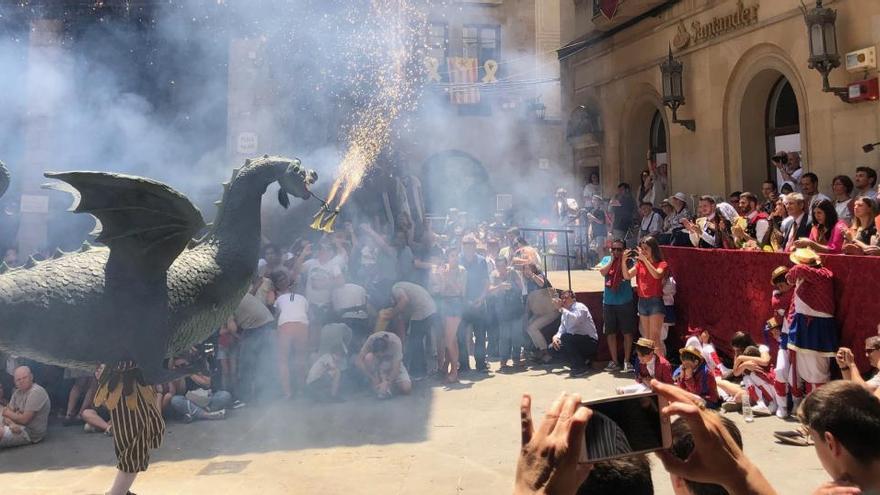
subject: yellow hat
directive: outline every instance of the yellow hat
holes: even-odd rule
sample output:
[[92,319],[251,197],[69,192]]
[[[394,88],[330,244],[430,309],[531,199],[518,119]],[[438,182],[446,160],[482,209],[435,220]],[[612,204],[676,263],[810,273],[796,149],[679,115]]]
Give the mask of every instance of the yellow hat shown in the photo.
[[694,357],[699,361],[703,361],[704,359],[700,351],[696,347],[692,346],[688,346],[679,350],[680,355],[684,360],[685,355],[690,355]]
[[[780,282],[785,281],[785,276],[788,272],[788,268],[784,266],[779,266],[773,270],[771,277],[771,285],[775,285],[775,284]],[[782,278],[782,280],[778,279]]]
[[639,338],[635,344],[638,347],[649,349],[653,351],[656,347],[655,343],[652,339],[644,338]]
[[798,248],[790,254],[790,259],[793,263],[812,266],[821,266],[821,258],[812,248]]

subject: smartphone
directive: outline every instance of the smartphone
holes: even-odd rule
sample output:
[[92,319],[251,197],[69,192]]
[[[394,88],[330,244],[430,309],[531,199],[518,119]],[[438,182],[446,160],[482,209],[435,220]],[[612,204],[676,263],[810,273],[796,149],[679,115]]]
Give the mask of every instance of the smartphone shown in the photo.
[[671,427],[669,419],[660,414],[661,409],[667,405],[667,401],[655,393],[647,392],[634,394],[621,395],[584,402],[583,405],[590,408],[593,412],[585,431],[584,443],[579,462],[589,463],[671,448]]

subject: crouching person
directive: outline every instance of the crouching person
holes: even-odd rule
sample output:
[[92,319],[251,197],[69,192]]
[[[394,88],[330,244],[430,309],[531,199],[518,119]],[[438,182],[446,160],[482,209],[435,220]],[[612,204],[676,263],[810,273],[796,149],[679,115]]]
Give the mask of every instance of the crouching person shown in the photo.
[[372,389],[380,399],[390,398],[393,394],[409,394],[412,387],[410,376],[402,362],[403,357],[402,344],[398,336],[389,332],[381,331],[373,334],[369,337],[355,360],[355,364],[367,378]]
[[343,343],[339,342],[328,352],[321,355],[315,362],[309,370],[306,381],[306,391],[309,397],[320,402],[329,402],[340,401],[339,392],[341,379],[345,364],[347,351]]
[[14,369],[15,388],[8,406],[0,407],[0,448],[5,448],[38,443],[43,439],[47,431],[50,402],[49,396],[43,387],[35,383],[31,370],[26,365]]

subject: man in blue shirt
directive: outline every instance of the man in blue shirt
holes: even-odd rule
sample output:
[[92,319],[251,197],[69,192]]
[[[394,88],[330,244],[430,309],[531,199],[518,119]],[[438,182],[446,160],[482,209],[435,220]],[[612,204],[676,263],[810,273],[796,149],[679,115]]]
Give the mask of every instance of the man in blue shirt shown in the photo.
[[605,280],[603,299],[604,334],[606,337],[611,357],[605,371],[615,371],[619,369],[617,346],[617,333],[623,334],[624,345],[623,372],[631,371],[629,360],[632,349],[633,335],[638,326],[633,300],[633,291],[630,280],[626,280],[623,276],[623,260],[626,260],[627,266],[631,267],[634,261],[625,257],[625,243],[619,239],[615,239],[612,244],[612,254],[602,259],[598,267]]
[[474,348],[475,369],[479,371],[485,371],[489,369],[486,363],[487,351],[487,320],[486,299],[489,283],[489,271],[486,259],[476,253],[476,240],[472,235],[463,237],[460,263],[467,271],[465,294],[465,301],[459,333],[460,371],[470,370],[467,348],[467,344],[470,340],[472,330],[475,343]]
[[588,308],[582,303],[576,301],[572,291],[564,291],[559,299],[553,299],[561,315],[561,320],[558,332],[553,337],[551,346],[556,350],[564,352],[569,362],[571,378],[585,375],[589,370],[589,363],[595,356],[598,346],[598,340],[597,330]]

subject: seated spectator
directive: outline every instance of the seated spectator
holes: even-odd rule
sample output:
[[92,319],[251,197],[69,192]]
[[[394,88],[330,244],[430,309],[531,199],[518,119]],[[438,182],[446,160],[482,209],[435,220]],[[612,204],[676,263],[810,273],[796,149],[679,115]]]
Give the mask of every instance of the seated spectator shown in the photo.
[[561,315],[561,320],[559,329],[552,339],[552,346],[555,350],[563,352],[568,359],[571,377],[577,377],[582,376],[588,372],[590,363],[595,357],[598,347],[598,334],[592,316],[585,304],[575,301],[574,293],[569,290],[562,293],[560,298],[554,301]]
[[[768,416],[776,413],[779,402],[774,384],[775,380],[773,372],[753,362],[744,362],[735,371],[735,375],[738,371],[742,376],[742,392],[732,399],[741,404],[744,396],[743,394],[748,394],[753,414],[757,416]],[[759,358],[762,352],[755,346],[749,346],[743,351],[742,356]]]
[[653,204],[649,202],[642,202],[639,207],[639,213],[641,217],[639,235],[639,239],[648,236],[658,237],[663,231],[663,215],[655,209]]
[[868,197],[875,200],[877,196],[877,173],[872,167],[860,166],[856,168],[856,172],[854,176],[854,197]]
[[783,238],[779,248],[786,252],[791,252],[796,248],[795,244],[799,239],[809,237],[811,230],[811,213],[805,210],[805,203],[804,196],[799,193],[794,193],[784,196],[784,202],[788,216],[783,222],[781,226],[781,231],[783,234]]
[[[211,377],[204,374],[194,374],[174,381],[174,393],[168,405],[175,415],[182,418],[184,422],[189,423],[195,420],[221,420],[226,418],[226,408],[232,406],[232,397],[229,392],[221,390],[213,391]],[[175,359],[174,367],[187,366],[191,360],[188,356]]]
[[700,349],[693,347],[686,347],[679,350],[681,365],[673,374],[674,381],[682,389],[702,399],[707,407],[716,409],[721,405],[714,376],[707,366]]
[[690,218],[690,213],[688,209],[688,196],[681,192],[677,192],[672,197],[668,198],[673,212],[669,224],[670,232],[672,235],[672,245],[681,246],[690,246],[689,238],[682,221]]
[[860,489],[862,493],[876,493],[880,488],[880,408],[880,401],[860,384],[842,380],[829,383],[817,389],[805,398],[799,413],[799,419],[807,427],[821,463],[833,481],[824,487],[831,493],[830,488],[852,486]]
[[662,356],[656,355],[655,350],[656,345],[653,340],[645,338],[639,338],[635,344],[635,359],[633,362],[636,384],[617,388],[616,393],[621,394],[642,392],[650,390],[650,382],[652,378],[664,383],[673,383],[672,370],[671,364]]
[[615,494],[638,495],[653,495],[654,491],[651,473],[651,464],[647,456],[643,454],[592,463],[587,479],[581,484],[577,491],[577,495]]
[[698,212],[700,216],[693,223],[688,219],[683,219],[682,224],[688,232],[691,245],[695,247],[712,248],[717,247],[715,233],[716,227],[714,220],[716,206],[715,199],[707,194],[699,198],[698,207]]
[[69,426],[82,423],[82,412],[87,409],[91,408],[92,404],[97,388],[97,382],[92,371],[70,368],[68,368],[64,370],[64,379],[73,379],[73,384],[68,395],[68,400],[66,412],[63,421],[63,426]]
[[838,175],[833,178],[832,183],[833,198],[834,204],[839,220],[843,221],[849,227],[853,216],[853,200],[852,193],[854,186],[853,182],[847,175]]
[[339,393],[342,374],[345,367],[347,348],[341,342],[327,353],[321,354],[309,370],[306,380],[306,392],[314,400],[323,402],[340,400]]
[[844,246],[844,253],[851,254],[876,255],[880,254],[880,247],[877,246],[878,242],[877,230],[875,219],[878,213],[878,205],[876,200],[866,197],[859,197],[853,200],[854,208],[854,213],[851,226],[844,234],[846,242]]
[[721,378],[726,377],[732,374],[732,370],[724,365],[720,359],[714,346],[711,342],[711,336],[708,330],[700,328],[693,328],[688,331],[690,335],[686,341],[685,347],[691,346],[699,349],[707,366],[716,378]]
[[772,180],[763,181],[761,190],[764,200],[759,209],[768,215],[770,215],[775,208],[779,195],[778,187],[776,182]]
[[745,227],[738,225],[733,226],[732,231],[734,236],[741,246],[752,249],[763,250],[764,246],[764,240],[768,238],[768,233],[770,226],[769,215],[759,209],[758,200],[757,196],[749,192],[745,192],[740,195],[739,206],[739,211],[746,223]]
[[812,211],[818,202],[825,200],[831,201],[829,197],[819,192],[819,180],[816,174],[812,173],[804,173],[799,182],[800,187],[800,191],[804,198],[807,211]]
[[386,399],[395,394],[410,394],[412,386],[411,379],[402,361],[403,357],[402,344],[398,336],[389,332],[381,331],[373,334],[369,337],[355,360],[355,364],[367,378],[372,389],[380,399]]
[[782,226],[783,222],[788,216],[785,204],[785,200],[784,196],[780,196],[776,201],[767,218],[769,225],[768,231],[759,244],[763,246],[763,250],[769,252],[777,252],[781,251],[783,247],[784,237]]
[[865,354],[871,366],[874,370],[873,376],[869,380],[864,380],[858,368],[855,364],[855,359],[852,350],[842,346],[838,351],[836,356],[836,360],[842,374],[843,379],[862,384],[871,392],[880,399],[880,372],[876,372],[880,367],[880,336],[875,335],[865,339]]
[[34,378],[30,368],[26,366],[20,366],[14,370],[15,389],[8,405],[0,408],[0,449],[37,443],[43,440],[46,434],[48,425],[48,418],[51,407],[49,396],[44,388],[38,384],[34,383]]
[[[112,429],[111,416],[109,410],[104,406],[95,407],[92,405],[82,411],[81,416],[85,424],[83,429],[87,433],[101,432],[108,436],[112,436]],[[93,374],[96,380],[100,377],[105,366],[101,364]]]
[[[751,369],[760,368],[766,372],[770,370],[771,357],[769,347],[763,344],[757,345],[748,333],[740,331],[735,333],[731,339],[731,346],[734,352],[733,375],[740,378],[747,368]],[[732,381],[737,378],[732,378],[728,380],[716,380],[721,397],[725,400],[721,408],[728,412],[740,411],[743,387]],[[758,350],[757,355],[746,355],[745,350],[751,346]]]
[[843,252],[844,233],[848,228],[846,224],[838,219],[836,210],[829,200],[820,200],[814,204],[812,211],[812,228],[808,239],[799,239],[794,243],[796,248],[810,248],[819,253],[837,254]]
[[[672,438],[671,454],[683,461],[687,460],[695,450],[695,440],[687,420],[680,416],[671,424]],[[696,482],[670,473],[670,479],[675,495],[728,495],[728,491],[723,487],[717,484]],[[742,450],[743,446],[741,433],[735,423],[725,416],[716,416],[735,444]]]

